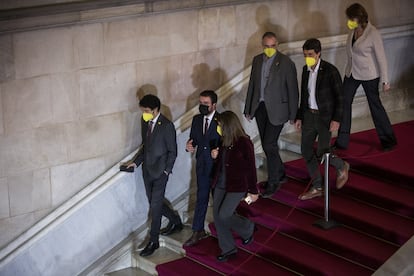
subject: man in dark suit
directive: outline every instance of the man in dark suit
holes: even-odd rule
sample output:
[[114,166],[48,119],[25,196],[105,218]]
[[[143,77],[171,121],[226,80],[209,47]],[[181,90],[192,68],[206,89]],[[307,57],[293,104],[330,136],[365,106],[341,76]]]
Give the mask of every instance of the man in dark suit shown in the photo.
[[267,159],[268,178],[265,191],[262,197],[270,197],[280,186],[280,184],[286,181],[284,166],[279,154],[278,139],[285,122],[289,121],[293,124],[297,113],[299,92],[298,93],[297,72],[294,63],[285,55],[277,51],[278,42],[275,34],[271,32],[266,32],[262,38],[263,53],[254,57],[252,64],[251,74],[248,88],[244,111],[245,116],[249,121],[255,117],[260,135],[263,149]]
[[187,142],[186,147],[186,151],[193,153],[197,147],[196,156],[197,196],[192,227],[193,233],[191,237],[183,244],[186,246],[191,246],[197,244],[199,240],[208,236],[204,229],[205,219],[209,200],[210,190],[211,171],[213,166],[213,160],[211,156],[211,150],[218,147],[220,137],[216,130],[217,126],[217,118],[218,112],[216,111],[217,99],[217,95],[214,91],[206,90],[199,94],[199,108],[200,114],[194,116],[192,122],[189,140]]
[[[304,200],[322,196],[323,192],[322,185],[322,178],[319,171],[319,164],[318,160],[325,153],[329,152],[330,148],[331,132],[338,130],[342,116],[343,104],[343,91],[341,78],[337,68],[333,65],[321,59],[321,44],[319,40],[313,38],[306,41],[303,46],[303,51],[306,65],[303,68],[301,88],[301,101],[296,120],[295,127],[302,130],[301,148],[302,154],[306,162],[307,168],[312,180],[312,187],[306,192],[299,196],[299,199]],[[349,164],[331,153],[329,162],[337,169],[337,175],[336,186],[338,189],[342,188],[348,179]],[[318,145],[316,155],[313,149],[314,140],[318,137]]]
[[[159,98],[150,94],[145,96],[140,100],[139,105],[143,113],[141,130],[142,140],[142,144],[140,149],[128,167],[136,167],[142,164],[142,170],[146,193],[148,199],[151,218],[150,241],[140,253],[141,256],[150,256],[159,246],[159,234],[168,235],[182,230],[183,226],[180,218],[167,204],[164,196],[169,175],[172,171],[173,166],[177,155],[176,132],[173,123],[160,113],[160,108],[161,104]],[[168,226],[164,229],[160,231],[161,221],[162,216],[167,217],[169,221]]]

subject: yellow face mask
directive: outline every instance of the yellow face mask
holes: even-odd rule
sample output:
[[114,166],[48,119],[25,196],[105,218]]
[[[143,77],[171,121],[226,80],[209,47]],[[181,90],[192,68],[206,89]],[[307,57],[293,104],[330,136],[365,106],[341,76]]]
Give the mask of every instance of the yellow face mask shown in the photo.
[[308,67],[311,67],[315,65],[316,63],[316,59],[312,57],[305,57],[305,62]]
[[353,30],[358,27],[358,22],[353,20],[350,20],[350,18],[347,22],[347,27],[351,30]]
[[222,129],[220,125],[217,125],[217,126],[216,130],[219,135],[222,136]]
[[272,48],[265,48],[263,51],[266,56],[270,58],[271,57],[275,54],[276,54],[276,49]]
[[154,117],[152,113],[145,113],[145,111],[142,115],[143,120],[146,122],[147,122],[153,119]]

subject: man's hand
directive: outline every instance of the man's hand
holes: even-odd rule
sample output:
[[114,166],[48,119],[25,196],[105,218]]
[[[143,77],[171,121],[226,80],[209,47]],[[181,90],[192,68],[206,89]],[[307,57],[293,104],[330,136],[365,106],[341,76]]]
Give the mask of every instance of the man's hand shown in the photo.
[[330,132],[333,132],[338,130],[340,125],[340,123],[336,121],[331,121],[330,126]]
[[390,84],[388,83],[383,83],[383,91],[386,92],[390,90]]
[[301,120],[297,119],[299,120],[296,120],[294,125],[296,130],[300,130],[301,128],[302,123]]
[[194,141],[191,139],[187,141],[186,146],[186,151],[192,153],[195,151],[195,147],[194,149],[192,142]]
[[216,159],[218,155],[219,151],[219,150],[218,146],[216,149],[211,150],[211,155],[212,159]]

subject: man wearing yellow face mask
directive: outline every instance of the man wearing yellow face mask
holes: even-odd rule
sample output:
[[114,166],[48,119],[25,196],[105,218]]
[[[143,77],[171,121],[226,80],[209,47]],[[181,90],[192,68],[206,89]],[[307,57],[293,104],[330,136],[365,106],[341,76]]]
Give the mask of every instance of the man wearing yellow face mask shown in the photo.
[[266,32],[262,38],[263,53],[254,57],[252,64],[251,74],[245,103],[244,114],[248,122],[255,117],[261,139],[262,147],[265,153],[267,161],[268,178],[265,187],[265,192],[261,195],[264,197],[270,197],[280,186],[280,184],[286,181],[284,166],[279,154],[278,142],[279,136],[285,123],[288,121],[293,124],[296,115],[298,104],[298,91],[297,74],[295,64],[285,55],[277,51],[278,42],[276,36],[273,32]]
[[[312,179],[312,187],[306,192],[299,196],[299,199],[304,200],[322,196],[323,192],[322,187],[323,180],[319,171],[319,161],[325,152],[329,152],[330,148],[331,133],[338,130],[342,116],[343,97],[342,82],[339,72],[335,66],[321,59],[321,44],[319,40],[313,38],[306,41],[303,46],[303,51],[306,65],[303,67],[301,89],[301,100],[295,124],[296,129],[301,130],[302,134],[301,139],[301,151],[306,163],[309,174]],[[341,189],[348,179],[349,164],[334,155],[330,155],[330,164],[336,168],[337,172],[336,188]],[[316,154],[313,149],[313,144],[318,136],[318,144]]]
[[[153,95],[147,94],[140,100],[139,105],[143,113],[141,126],[142,144],[140,149],[132,161],[130,161],[128,167],[136,167],[142,164],[142,170],[146,194],[148,199],[151,218],[150,238],[149,242],[146,246],[140,253],[141,256],[150,256],[159,246],[159,234],[168,235],[182,230],[183,226],[180,217],[166,204],[164,196],[167,182],[177,156],[176,132],[173,123],[160,113],[160,108],[161,104],[159,98]],[[160,231],[161,221],[162,216],[167,217],[169,221],[168,226],[164,229]]]
[[347,149],[349,144],[352,115],[352,103],[358,87],[362,85],[367,98],[373,121],[383,150],[388,151],[393,149],[397,143],[390,121],[379,97],[379,85],[381,80],[383,91],[388,91],[390,87],[388,76],[387,62],[381,36],[379,32],[368,20],[368,13],[362,5],[356,3],[351,5],[346,10],[346,14],[348,19],[347,25],[350,30],[347,41],[346,50],[348,57],[345,72],[345,76],[343,84],[344,88],[344,112],[337,138],[334,147],[338,149]]

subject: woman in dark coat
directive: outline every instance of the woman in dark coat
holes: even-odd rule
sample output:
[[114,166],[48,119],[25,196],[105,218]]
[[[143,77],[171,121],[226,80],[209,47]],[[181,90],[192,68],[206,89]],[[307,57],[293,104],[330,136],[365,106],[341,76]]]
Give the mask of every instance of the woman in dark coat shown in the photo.
[[244,198],[251,203],[258,199],[258,195],[254,148],[250,138],[246,135],[236,114],[230,111],[225,111],[218,116],[218,132],[222,134],[221,146],[212,150],[211,154],[215,162],[213,173],[212,188],[214,189],[213,204],[213,215],[219,243],[222,253],[216,258],[222,262],[227,261],[228,258],[236,255],[237,250],[231,230],[235,231],[242,239],[242,244],[249,244],[253,239],[255,224],[248,219],[235,214],[235,210],[242,199]]

